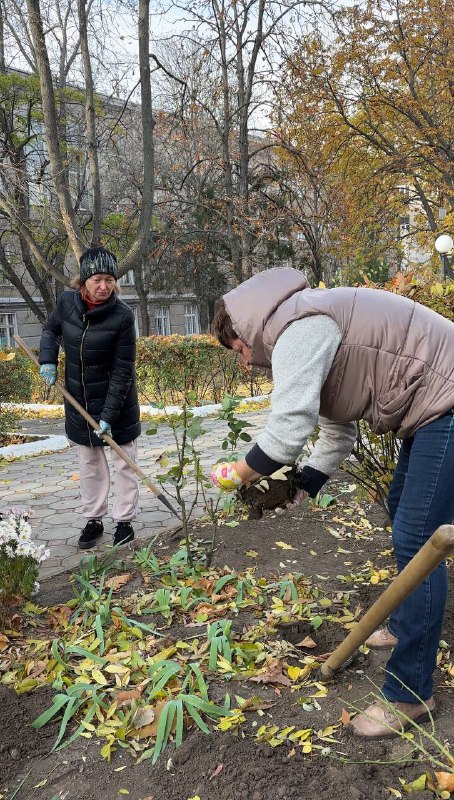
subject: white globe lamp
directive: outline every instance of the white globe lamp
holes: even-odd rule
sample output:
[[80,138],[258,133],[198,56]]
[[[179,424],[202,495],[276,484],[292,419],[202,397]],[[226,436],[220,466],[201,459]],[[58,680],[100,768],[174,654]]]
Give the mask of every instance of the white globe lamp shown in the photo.
[[438,236],[435,242],[435,247],[437,251],[441,254],[445,254],[449,253],[452,249],[454,245],[453,239],[450,235],[446,234],[441,234],[443,235]]

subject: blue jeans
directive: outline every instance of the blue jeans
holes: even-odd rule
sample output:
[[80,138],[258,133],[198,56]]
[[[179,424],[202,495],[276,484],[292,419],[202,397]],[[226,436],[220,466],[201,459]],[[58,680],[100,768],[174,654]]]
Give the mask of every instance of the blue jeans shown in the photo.
[[[454,409],[440,418],[418,430],[414,437],[403,440],[395,473],[388,496],[388,506],[393,528],[393,544],[399,573],[440,525],[454,521]],[[399,639],[387,664],[383,693],[389,701],[416,702],[429,699],[433,693],[433,674],[436,664],[437,650],[442,628],[447,595],[447,576],[446,565],[443,561],[415,590],[390,617],[388,629]]]

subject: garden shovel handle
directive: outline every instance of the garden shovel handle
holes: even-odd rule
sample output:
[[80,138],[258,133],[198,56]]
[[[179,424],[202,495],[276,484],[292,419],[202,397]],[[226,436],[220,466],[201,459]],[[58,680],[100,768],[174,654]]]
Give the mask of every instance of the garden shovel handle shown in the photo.
[[344,640],[321,666],[316,676],[320,682],[329,681],[348,659],[385,620],[414,590],[454,549],[454,525],[447,524],[438,528],[418,552],[398,575],[366,613]]
[[[128,465],[140,479],[172,513],[175,516],[181,521],[181,519],[179,515],[165,496],[160,490],[114,440],[111,436],[104,434],[102,438]],[[100,426],[91,416],[84,407],[79,404],[58,380],[54,384],[55,387],[64,397],[81,415],[95,431],[100,431]],[[36,355],[18,335],[14,335],[14,339],[20,347],[39,368],[40,365],[39,361]]]

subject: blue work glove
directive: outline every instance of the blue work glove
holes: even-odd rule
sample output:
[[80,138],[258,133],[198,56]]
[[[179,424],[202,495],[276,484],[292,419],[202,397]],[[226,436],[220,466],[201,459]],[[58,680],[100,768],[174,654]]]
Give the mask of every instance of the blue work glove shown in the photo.
[[41,377],[49,387],[55,384],[56,380],[56,365],[49,363],[43,363],[40,368],[40,375]]
[[106,434],[112,437],[111,424],[105,421],[101,420],[99,422],[99,430],[94,431],[99,438],[102,438],[104,434]]

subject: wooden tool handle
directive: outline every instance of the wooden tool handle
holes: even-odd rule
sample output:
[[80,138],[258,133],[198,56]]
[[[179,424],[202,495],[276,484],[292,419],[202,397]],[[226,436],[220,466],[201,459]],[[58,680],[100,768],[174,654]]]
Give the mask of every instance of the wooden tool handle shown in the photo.
[[319,672],[319,680],[330,680],[348,659],[386,619],[414,590],[454,549],[454,525],[443,525],[436,530],[430,538],[391,583],[344,640],[321,666]]

